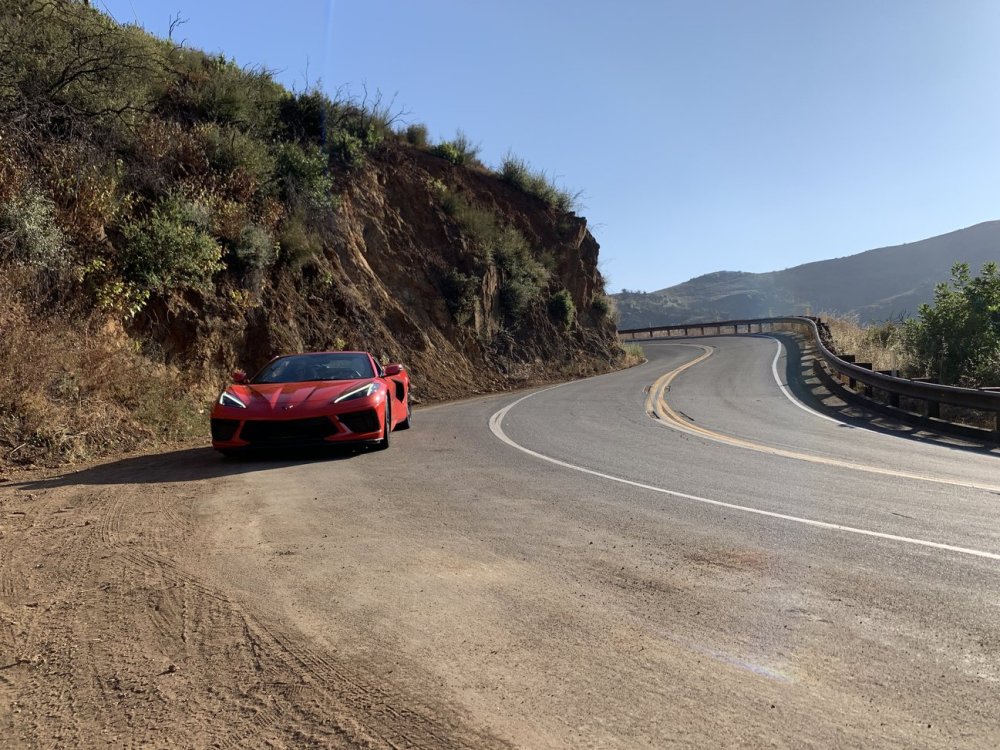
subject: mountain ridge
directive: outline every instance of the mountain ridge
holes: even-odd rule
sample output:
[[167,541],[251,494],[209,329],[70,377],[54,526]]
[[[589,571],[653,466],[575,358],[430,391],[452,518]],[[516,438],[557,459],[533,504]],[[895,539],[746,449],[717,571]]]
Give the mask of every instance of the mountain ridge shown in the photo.
[[857,317],[861,323],[913,316],[921,303],[932,302],[935,284],[948,279],[953,263],[966,262],[977,273],[984,262],[1000,260],[1000,220],[991,220],[918,241],[871,249],[855,254],[805,263],[777,271],[758,273],[735,271],[717,271],[702,275],[676,285],[652,292],[633,292],[625,290],[612,296],[618,305],[621,328],[676,324],[711,319],[724,319],[818,312]]

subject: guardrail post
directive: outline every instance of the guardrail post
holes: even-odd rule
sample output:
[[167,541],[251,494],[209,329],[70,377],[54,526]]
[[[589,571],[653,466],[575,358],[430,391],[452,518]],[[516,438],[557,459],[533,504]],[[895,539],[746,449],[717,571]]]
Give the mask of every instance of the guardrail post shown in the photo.
[[930,418],[940,418],[940,405],[938,401],[926,400],[924,410],[924,416]]
[[[872,397],[872,387],[867,384],[863,384],[863,392],[866,397]],[[872,363],[856,362],[854,363],[858,366],[870,370],[874,369]],[[852,377],[852,388],[855,384]]]
[[896,408],[900,408],[900,398],[898,393],[893,392],[889,392],[889,403],[891,407]]
[[683,330],[683,334],[686,338],[689,334],[688,333],[688,328],[685,327]]

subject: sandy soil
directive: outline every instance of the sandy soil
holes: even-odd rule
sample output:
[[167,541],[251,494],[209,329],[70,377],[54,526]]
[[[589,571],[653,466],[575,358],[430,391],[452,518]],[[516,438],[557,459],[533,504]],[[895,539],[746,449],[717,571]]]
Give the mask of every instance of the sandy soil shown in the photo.
[[0,484],[0,736],[5,747],[311,747],[499,746],[499,742],[465,727],[461,718],[421,696],[401,695],[390,685],[367,674],[364,667],[314,649],[298,635],[266,619],[198,576],[202,560],[193,507],[200,493],[211,493],[225,478],[204,478],[197,483],[131,483],[134,472],[163,470],[155,457],[135,457],[92,467],[64,479],[57,475],[21,474]]

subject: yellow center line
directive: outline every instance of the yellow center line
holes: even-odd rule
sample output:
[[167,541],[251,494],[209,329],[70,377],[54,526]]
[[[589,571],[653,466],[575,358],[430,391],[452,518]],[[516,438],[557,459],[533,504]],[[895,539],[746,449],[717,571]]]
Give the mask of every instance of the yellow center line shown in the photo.
[[836,458],[789,450],[718,432],[690,422],[671,407],[666,398],[670,385],[678,375],[704,361],[713,354],[713,348],[699,345],[683,344],[703,349],[703,354],[665,374],[655,381],[649,390],[646,401],[646,413],[657,417],[667,427],[729,445],[767,454],[824,465],[876,474],[1000,493],[1000,486],[990,485],[970,481],[895,470]]

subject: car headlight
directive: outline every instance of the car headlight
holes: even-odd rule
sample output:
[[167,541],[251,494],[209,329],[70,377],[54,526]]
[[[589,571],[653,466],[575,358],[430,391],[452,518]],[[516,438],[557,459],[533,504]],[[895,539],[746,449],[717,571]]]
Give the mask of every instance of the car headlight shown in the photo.
[[367,397],[378,391],[381,386],[376,382],[371,382],[347,392],[334,399],[332,403],[340,403],[344,401],[352,400]]
[[246,404],[233,394],[228,391],[223,391],[218,400],[219,405],[241,408],[246,408]]

